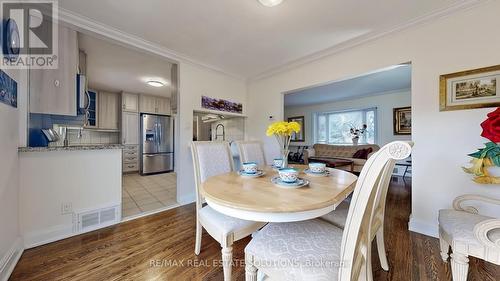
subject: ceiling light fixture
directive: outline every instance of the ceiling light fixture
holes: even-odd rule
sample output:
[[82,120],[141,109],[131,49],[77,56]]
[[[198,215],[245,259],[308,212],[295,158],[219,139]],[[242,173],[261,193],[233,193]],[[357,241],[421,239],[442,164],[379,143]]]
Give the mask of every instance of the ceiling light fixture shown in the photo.
[[273,7],[278,5],[282,3],[283,0],[257,0],[263,5],[269,7]]
[[162,87],[166,85],[162,82],[154,80],[149,80],[145,82],[147,83],[147,84],[153,87]]

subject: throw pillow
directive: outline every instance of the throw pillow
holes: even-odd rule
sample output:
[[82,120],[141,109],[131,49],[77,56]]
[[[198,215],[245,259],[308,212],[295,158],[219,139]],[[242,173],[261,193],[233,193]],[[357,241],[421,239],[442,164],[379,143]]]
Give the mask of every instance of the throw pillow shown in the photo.
[[371,148],[367,148],[365,149],[361,149],[355,152],[352,158],[363,159],[367,159],[369,154],[374,150]]

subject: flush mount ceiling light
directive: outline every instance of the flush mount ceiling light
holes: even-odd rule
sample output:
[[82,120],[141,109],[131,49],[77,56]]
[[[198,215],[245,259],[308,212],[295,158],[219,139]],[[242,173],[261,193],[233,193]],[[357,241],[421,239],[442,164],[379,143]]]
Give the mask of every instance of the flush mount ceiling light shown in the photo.
[[163,82],[155,80],[149,80],[145,82],[147,83],[147,84],[153,87],[162,87],[166,85]]
[[282,3],[283,0],[257,0],[263,5],[269,7],[273,7],[278,5]]

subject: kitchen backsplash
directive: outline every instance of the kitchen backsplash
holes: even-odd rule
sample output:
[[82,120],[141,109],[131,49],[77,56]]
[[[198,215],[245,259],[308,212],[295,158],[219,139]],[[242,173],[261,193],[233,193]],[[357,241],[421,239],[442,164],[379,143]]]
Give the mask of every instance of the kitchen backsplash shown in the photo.
[[[82,129],[84,130],[74,129],[69,128],[67,133],[68,141],[69,141],[68,145],[79,145],[102,144],[116,144],[120,143],[120,132],[109,132],[90,130]],[[63,146],[64,144],[62,136],[58,142],[50,143],[49,146]],[[54,129],[58,130],[59,125],[54,125]]]

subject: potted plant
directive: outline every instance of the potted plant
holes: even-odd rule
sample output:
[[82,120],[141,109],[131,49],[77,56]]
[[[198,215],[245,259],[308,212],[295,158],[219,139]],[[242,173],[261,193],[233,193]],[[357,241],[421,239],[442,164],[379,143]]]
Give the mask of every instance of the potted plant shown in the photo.
[[270,124],[266,132],[267,136],[272,136],[273,134],[276,138],[280,147],[280,149],[282,160],[282,168],[286,168],[288,165],[288,161],[289,147],[292,134],[300,132],[301,128],[300,124],[296,122],[289,122],[281,121]]
[[484,148],[479,149],[478,151],[468,155],[473,158],[471,161],[473,167],[467,168],[463,168],[465,172],[474,175],[474,182],[482,184],[500,184],[500,145],[499,147],[500,139],[500,107],[488,114],[485,121],[480,124],[483,129],[481,136],[482,136],[490,140],[490,142],[486,143]]
[[360,136],[364,134],[367,128],[367,125],[365,124],[363,124],[362,128],[357,128],[353,126],[350,128],[350,132],[352,139],[353,145],[357,145],[359,142],[359,140]]

